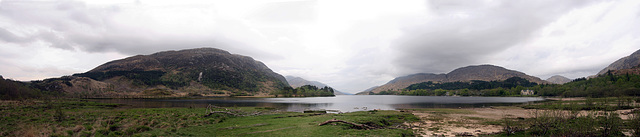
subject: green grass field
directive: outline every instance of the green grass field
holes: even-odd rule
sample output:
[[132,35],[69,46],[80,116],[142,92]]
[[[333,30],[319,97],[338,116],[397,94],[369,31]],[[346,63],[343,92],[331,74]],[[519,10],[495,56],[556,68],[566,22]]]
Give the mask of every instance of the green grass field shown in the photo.
[[[234,107],[226,108],[229,112],[242,115],[259,114],[248,116],[235,116],[227,114],[218,113],[205,117],[209,110],[205,108],[127,108],[117,104],[96,103],[83,100],[57,100],[53,101],[4,101],[0,106],[0,136],[132,136],[413,136],[413,131],[405,127],[402,123],[420,120],[410,113],[394,111],[367,111],[339,114],[310,114],[280,111],[272,108],[240,107]],[[335,118],[339,120],[368,125],[377,129],[358,129],[348,124],[339,123],[320,126],[318,124]],[[218,108],[214,111],[228,111],[223,108]]]

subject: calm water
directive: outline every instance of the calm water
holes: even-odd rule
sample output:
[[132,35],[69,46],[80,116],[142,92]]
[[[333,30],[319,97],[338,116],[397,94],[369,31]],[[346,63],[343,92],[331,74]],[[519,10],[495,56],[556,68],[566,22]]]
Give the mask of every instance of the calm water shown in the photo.
[[225,107],[243,106],[254,107],[269,107],[278,108],[283,110],[300,112],[304,110],[314,110],[318,109],[337,110],[344,112],[360,111],[377,109],[388,110],[392,110],[404,108],[446,108],[469,107],[478,107],[499,106],[521,104],[544,100],[543,98],[535,97],[455,97],[433,96],[406,96],[384,95],[339,95],[335,97],[319,97],[297,98],[232,98],[228,97],[222,98],[184,99],[97,99],[93,101],[109,103],[117,103],[126,104],[133,107],[158,108],[159,107],[205,107],[209,104]]

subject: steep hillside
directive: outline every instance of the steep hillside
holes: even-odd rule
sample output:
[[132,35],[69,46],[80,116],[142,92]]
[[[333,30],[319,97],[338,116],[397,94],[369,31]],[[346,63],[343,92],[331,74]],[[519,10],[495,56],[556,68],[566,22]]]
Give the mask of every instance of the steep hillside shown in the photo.
[[637,51],[626,57],[624,57],[614,62],[599,72],[597,75],[601,75],[606,73],[610,70],[617,70],[626,69],[630,69],[636,66],[640,65],[640,50]]
[[160,52],[149,55],[139,55],[130,57],[123,59],[111,61],[97,67],[85,73],[75,74],[71,77],[62,79],[57,82],[44,82],[40,84],[50,88],[56,87],[63,91],[68,92],[79,91],[78,87],[91,89],[92,88],[102,92],[116,91],[120,94],[130,95],[168,95],[194,93],[203,94],[215,94],[260,95],[266,95],[272,92],[279,90],[288,85],[284,77],[272,71],[265,65],[261,62],[257,61],[250,57],[233,54],[223,50],[212,48],[186,49],[185,50]]
[[553,76],[545,80],[551,83],[558,84],[562,84],[567,83],[572,81],[572,80],[563,76],[558,75],[554,75],[556,76]]
[[413,84],[430,81],[439,82],[444,82],[448,81],[447,78],[446,74],[442,74],[422,73],[417,73],[419,74],[414,74],[406,76],[396,78],[392,80],[385,84],[375,88],[373,90],[367,91],[377,93],[383,91],[394,90],[403,89],[412,84]]
[[[491,65],[481,65],[477,66],[469,66],[456,69],[446,74],[419,73],[401,77],[396,78],[385,84],[370,91],[378,94],[380,91],[397,90],[405,88],[412,84],[431,81],[434,82],[449,82],[464,81],[479,80],[486,81],[505,80],[512,77],[520,77],[536,83],[548,83],[539,78],[532,76],[527,75],[524,73],[512,70],[507,69],[502,67]],[[358,94],[366,94],[362,92]]]
[[[306,85],[311,85],[315,86],[319,88],[326,87],[324,86],[331,87],[323,83],[316,81],[309,81],[300,77],[290,76],[286,76],[285,78],[290,85],[291,87],[296,88]],[[333,93],[336,95],[352,95],[347,93],[346,93],[335,90],[337,91]]]
[[[638,65],[628,69],[624,69],[614,70],[606,71],[609,72],[611,73],[609,74],[616,75],[640,75],[640,64]],[[599,76],[606,76],[604,75],[596,75]],[[609,73],[604,73],[607,74]]]

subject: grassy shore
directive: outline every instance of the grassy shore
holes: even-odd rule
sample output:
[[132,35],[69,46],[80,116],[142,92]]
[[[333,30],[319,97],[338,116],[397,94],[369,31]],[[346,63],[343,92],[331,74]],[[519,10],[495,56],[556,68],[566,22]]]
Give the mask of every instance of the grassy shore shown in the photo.
[[[412,114],[407,112],[391,111],[367,111],[339,114],[313,114],[281,111],[273,108],[245,107],[215,108],[130,108],[117,104],[96,103],[84,100],[55,100],[51,101],[34,100],[30,101],[0,101],[0,136],[214,136],[346,136],[412,136],[414,131],[402,123],[414,122],[419,120]],[[342,123],[331,123],[320,127],[319,124],[331,119],[335,119],[374,127],[370,129],[360,129],[356,126]],[[218,113],[208,114],[213,111],[230,113]]]
[[[399,111],[364,111],[340,114],[328,114],[288,112],[266,107],[260,107],[160,108],[134,108],[119,104],[98,103],[80,99],[50,100],[0,101],[0,136],[412,136],[416,135],[429,136],[481,135],[496,136],[516,135],[523,136],[621,136],[625,135],[640,136],[640,114],[630,112],[640,106],[638,98],[621,97],[617,98],[596,98],[564,99],[524,105],[480,108],[445,108],[407,109]],[[333,119],[345,121],[319,125]]]

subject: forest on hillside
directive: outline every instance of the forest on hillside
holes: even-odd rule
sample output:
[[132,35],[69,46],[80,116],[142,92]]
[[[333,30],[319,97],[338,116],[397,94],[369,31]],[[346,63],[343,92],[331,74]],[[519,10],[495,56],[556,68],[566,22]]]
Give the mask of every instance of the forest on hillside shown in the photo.
[[462,96],[523,96],[519,93],[523,90],[534,90],[534,96],[550,96],[573,97],[606,97],[629,96],[640,96],[640,75],[628,74],[615,75],[611,73],[607,73],[598,77],[588,79],[586,78],[580,78],[576,79],[571,82],[563,84],[537,84],[522,78],[515,77],[502,81],[482,81],[460,82],[449,82],[443,83],[425,82],[411,85],[404,89],[399,91],[385,91],[378,93],[369,93],[373,95],[404,95],[427,96],[451,96],[455,95]]
[[319,88],[315,86],[311,85],[305,85],[297,88],[287,87],[286,87],[279,91],[271,93],[271,94],[276,96],[274,97],[307,97],[326,96],[335,96],[334,94],[335,90],[333,88],[325,86],[326,87]]

